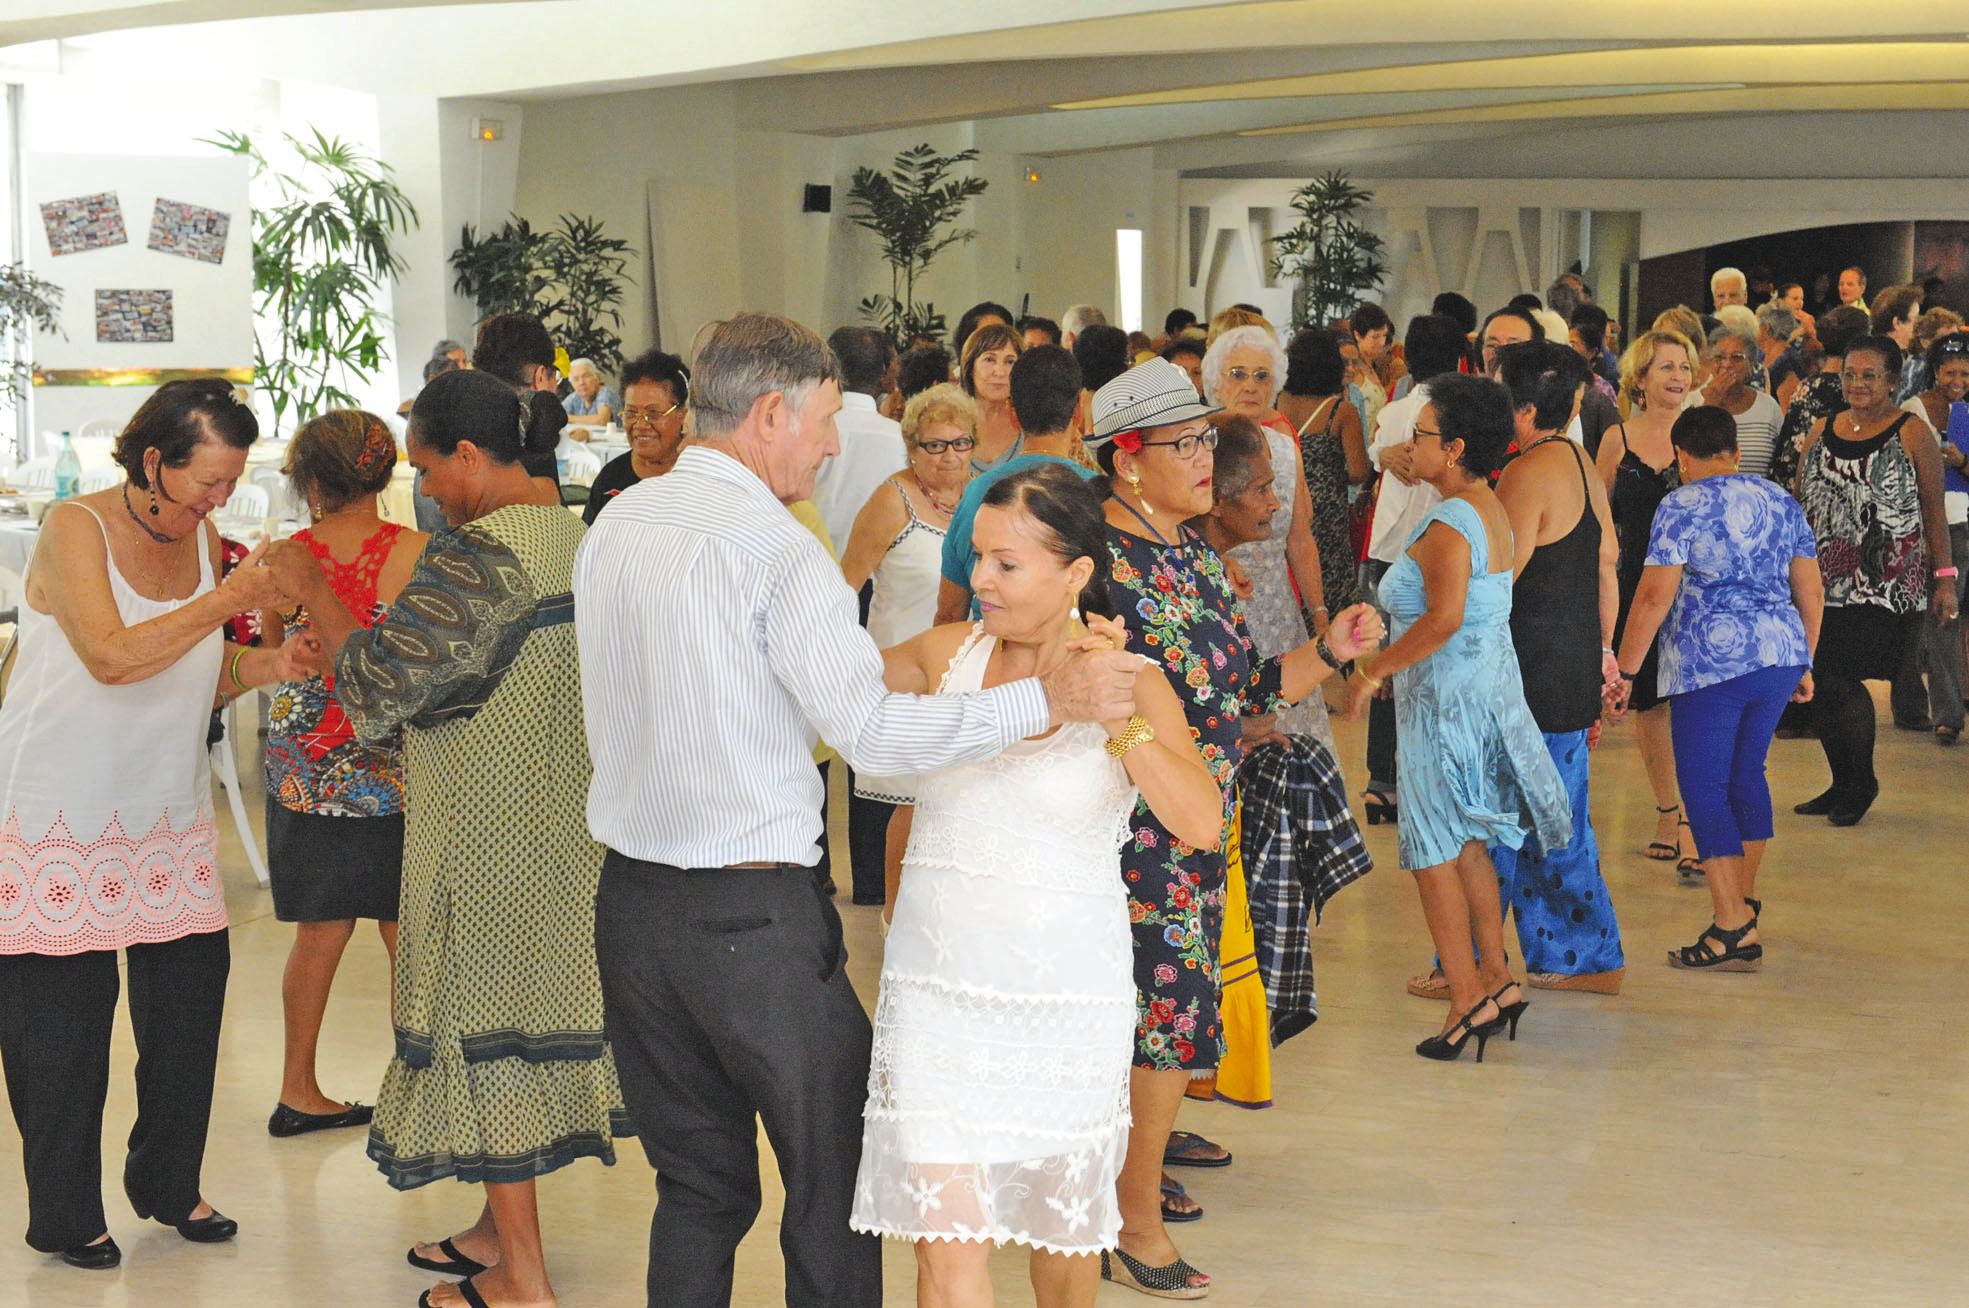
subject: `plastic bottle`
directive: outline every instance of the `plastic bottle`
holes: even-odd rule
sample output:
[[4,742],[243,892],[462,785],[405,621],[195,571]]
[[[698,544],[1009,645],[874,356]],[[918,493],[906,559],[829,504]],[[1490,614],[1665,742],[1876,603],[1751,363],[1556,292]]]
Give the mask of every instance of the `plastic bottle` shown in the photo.
[[62,447],[54,466],[55,497],[58,501],[70,499],[79,494],[82,472],[80,460],[73,446],[71,433],[65,429],[62,434]]

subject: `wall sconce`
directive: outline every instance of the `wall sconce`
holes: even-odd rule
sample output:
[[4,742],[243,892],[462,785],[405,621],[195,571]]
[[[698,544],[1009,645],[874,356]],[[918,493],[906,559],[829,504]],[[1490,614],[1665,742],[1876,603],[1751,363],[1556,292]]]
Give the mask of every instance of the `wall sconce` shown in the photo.
[[1041,180],[1041,175],[1039,170],[1035,167],[1027,167],[1025,171],[1025,179],[1028,184],[1038,184]]
[[473,139],[480,143],[491,143],[503,139],[503,120],[482,117],[474,119],[472,125]]

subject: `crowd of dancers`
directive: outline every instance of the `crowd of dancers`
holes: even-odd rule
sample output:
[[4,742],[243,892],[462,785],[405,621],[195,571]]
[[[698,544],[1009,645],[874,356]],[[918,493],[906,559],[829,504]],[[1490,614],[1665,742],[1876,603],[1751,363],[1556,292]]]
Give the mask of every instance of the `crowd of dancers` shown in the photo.
[[[1570,321],[1536,302],[1465,320],[1453,301],[1395,333],[1378,308],[1285,340],[1247,305],[1135,342],[1080,305],[1058,326],[978,305],[949,350],[745,313],[709,328],[690,361],[652,350],[607,393],[591,364],[575,407],[620,413],[632,444],[570,512],[552,458],[570,426],[550,338],[518,314],[487,321],[469,369],[430,368],[403,445],[441,530],[384,522],[377,508],[400,454],[386,422],[355,410],[324,413],[295,432],[286,466],[313,519],[303,533],[230,560],[207,520],[240,478],[258,423],[224,382],[168,382],[117,440],[125,483],[53,509],[25,586],[18,662],[0,709],[0,1049],[27,1172],[28,1244],[86,1269],[120,1262],[100,1195],[100,1133],[122,950],[140,1062],[124,1185],[134,1210],[202,1243],[235,1235],[200,1184],[229,957],[204,750],[215,701],[263,689],[275,914],[297,928],[283,983],[287,1046],[272,1135],[367,1126],[369,1157],[399,1190],[450,1177],[484,1188],[476,1222],[408,1252],[432,1305],[552,1304],[536,1191],[539,1178],[634,1135],[657,1174],[646,1289],[651,1305],[730,1303],[736,1249],[760,1209],[759,1125],[779,1161],[788,1304],[879,1305],[882,1235],[914,1243],[920,1304],[990,1304],[990,1249],[1026,1245],[1039,1304],[1088,1305],[1103,1278],[1166,1299],[1210,1293],[1168,1231],[1203,1214],[1166,1169],[1230,1164],[1228,1152],[1175,1124],[1186,1094],[1268,1102],[1270,1048],[1313,1022],[1307,916],[1370,866],[1335,756],[1327,704],[1369,717],[1365,816],[1395,823],[1436,953],[1409,988],[1448,1007],[1415,1052],[1444,1062],[1519,1033],[1533,987],[1617,994],[1627,962],[1589,811],[1590,751],[1602,726],[1635,712],[1662,821],[1653,850],[1710,889],[1713,918],[1670,964],[1732,972],[1761,966],[1756,875],[1774,828],[1763,759],[1788,702],[1810,703],[1833,786],[1798,809],[1850,826],[1877,797],[1867,680],[1929,674],[1939,740],[1960,729],[1959,510],[1946,408],[1969,390],[1969,338],[1943,334],[1911,377],[1898,344],[1834,308],[1812,324],[1791,408],[1772,424],[1772,368],[1740,324],[1642,332],[1605,380],[1607,322],[1573,279]],[[394,1051],[373,1109],[323,1092],[314,1053],[336,964],[363,919],[391,950]],[[848,979],[824,831],[828,756],[850,768],[852,898],[883,906],[884,956],[873,1021]]]

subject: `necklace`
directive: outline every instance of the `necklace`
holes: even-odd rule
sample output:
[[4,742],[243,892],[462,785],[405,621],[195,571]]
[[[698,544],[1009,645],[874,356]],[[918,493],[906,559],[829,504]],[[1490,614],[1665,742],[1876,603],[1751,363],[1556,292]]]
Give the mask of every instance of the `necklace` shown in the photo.
[[1175,544],[1166,537],[1122,496],[1118,493],[1113,496],[1114,500],[1139,522],[1156,541],[1166,547]]
[[956,506],[952,504],[947,504],[936,495],[923,480],[919,474],[911,473],[920,492],[936,512],[947,517],[952,515]]
[[181,538],[166,535],[155,530],[139,515],[131,504],[129,494],[129,484],[126,480],[122,489],[122,501],[131,520],[153,541],[160,544],[175,543]]

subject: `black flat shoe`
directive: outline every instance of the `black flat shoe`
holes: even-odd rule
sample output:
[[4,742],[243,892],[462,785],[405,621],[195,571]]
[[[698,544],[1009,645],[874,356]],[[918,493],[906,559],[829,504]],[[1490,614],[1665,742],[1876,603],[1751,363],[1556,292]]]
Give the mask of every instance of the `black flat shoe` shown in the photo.
[[1878,787],[1863,797],[1846,794],[1837,798],[1827,816],[1830,824],[1836,827],[1850,827],[1858,824],[1864,817],[1878,795]]
[[61,1252],[60,1257],[68,1265],[87,1270],[105,1270],[119,1266],[122,1253],[112,1237],[94,1243],[72,1247]]
[[1836,789],[1829,789],[1810,800],[1794,805],[1792,810],[1795,814],[1805,816],[1826,816],[1832,812],[1837,795]]
[[340,1113],[318,1114],[304,1113],[279,1103],[268,1120],[268,1133],[275,1138],[288,1138],[318,1131],[368,1125],[373,1117],[374,1107],[352,1102]]
[[[160,1218],[156,1219],[160,1224],[172,1227],[186,1241],[196,1243],[220,1243],[231,1239],[238,1233],[238,1223],[215,1210],[204,1218],[189,1218],[184,1221],[173,1223]],[[128,1189],[126,1184],[126,1195],[139,1219],[152,1220],[152,1215]]]

